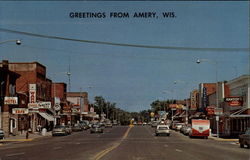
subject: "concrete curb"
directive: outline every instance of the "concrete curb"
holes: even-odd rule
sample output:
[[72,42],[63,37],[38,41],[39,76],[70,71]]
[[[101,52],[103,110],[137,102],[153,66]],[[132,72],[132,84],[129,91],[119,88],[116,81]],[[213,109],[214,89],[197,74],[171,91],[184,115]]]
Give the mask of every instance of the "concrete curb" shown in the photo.
[[207,138],[212,139],[217,141],[221,141],[234,142],[238,142],[240,140],[238,139],[227,139],[214,137],[209,137]]
[[3,139],[5,140],[0,140],[0,142],[22,142],[27,141],[31,141],[34,139]]

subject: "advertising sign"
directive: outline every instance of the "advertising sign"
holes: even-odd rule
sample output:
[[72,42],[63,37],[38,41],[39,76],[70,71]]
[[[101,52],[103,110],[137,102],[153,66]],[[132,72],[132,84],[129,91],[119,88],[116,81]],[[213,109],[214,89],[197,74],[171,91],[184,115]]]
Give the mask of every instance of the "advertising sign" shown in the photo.
[[30,111],[26,108],[13,108],[12,111],[13,114],[28,114],[29,112]]
[[198,91],[197,90],[193,90],[195,91],[191,92],[191,97],[190,95],[191,99],[190,102],[191,100],[191,105],[190,110],[196,110],[198,107],[197,100],[196,96],[197,98]]
[[207,115],[214,115],[215,113],[214,109],[216,108],[213,106],[208,106],[207,108],[206,106]]
[[215,108],[214,111],[215,115],[222,115],[223,113],[223,109],[221,108]]
[[18,105],[18,97],[4,97],[4,104],[9,105]]
[[155,116],[154,112],[151,112],[150,115],[151,119],[152,118]]
[[51,102],[39,102],[35,103],[28,103],[28,108],[32,108],[43,109],[50,109],[51,107]]
[[174,110],[175,109],[177,108],[177,104],[169,104],[169,107]]
[[242,97],[226,97],[225,100],[225,102],[227,102],[229,106],[242,106],[243,104],[243,102]]
[[203,104],[204,109],[207,105],[207,101],[208,103],[207,98],[207,90],[205,86],[203,89],[203,102],[202,100]]
[[91,107],[90,110],[90,112],[94,112],[94,107]]
[[29,84],[29,102],[31,103],[35,103],[36,101],[36,84]]

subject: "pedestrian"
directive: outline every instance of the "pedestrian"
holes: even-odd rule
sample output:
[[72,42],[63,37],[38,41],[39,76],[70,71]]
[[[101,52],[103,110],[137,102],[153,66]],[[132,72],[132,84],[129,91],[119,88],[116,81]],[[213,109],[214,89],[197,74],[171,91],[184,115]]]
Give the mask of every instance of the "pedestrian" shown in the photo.
[[29,131],[27,129],[26,135],[26,139],[30,138],[29,137]]

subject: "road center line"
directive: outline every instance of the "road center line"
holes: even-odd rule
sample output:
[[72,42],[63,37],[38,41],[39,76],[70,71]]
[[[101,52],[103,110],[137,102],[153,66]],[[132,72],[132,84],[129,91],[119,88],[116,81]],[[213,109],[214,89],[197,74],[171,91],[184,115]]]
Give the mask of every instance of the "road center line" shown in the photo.
[[18,153],[10,154],[6,155],[6,157],[17,156],[26,154],[24,153],[26,152],[22,152]]
[[61,147],[54,147],[53,149],[55,150],[63,148]]
[[129,133],[132,128],[132,126],[129,126],[129,127],[123,136],[121,140],[121,141],[115,143],[110,147],[104,150],[103,150],[95,155],[93,158],[95,160],[99,160],[111,151],[118,147],[124,139],[126,139]]
[[174,151],[181,152],[182,152],[182,150],[177,149]]

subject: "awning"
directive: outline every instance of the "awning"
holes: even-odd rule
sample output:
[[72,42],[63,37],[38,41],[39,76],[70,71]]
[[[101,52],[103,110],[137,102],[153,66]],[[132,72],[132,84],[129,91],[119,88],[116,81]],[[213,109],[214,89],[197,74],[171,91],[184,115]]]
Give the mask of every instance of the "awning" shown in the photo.
[[239,118],[250,117],[250,115],[248,114],[241,114],[247,110],[249,109],[245,107],[235,112],[228,117],[237,118]]
[[44,118],[49,121],[54,121],[54,117],[51,115],[47,113],[43,112],[39,112],[40,115]]

